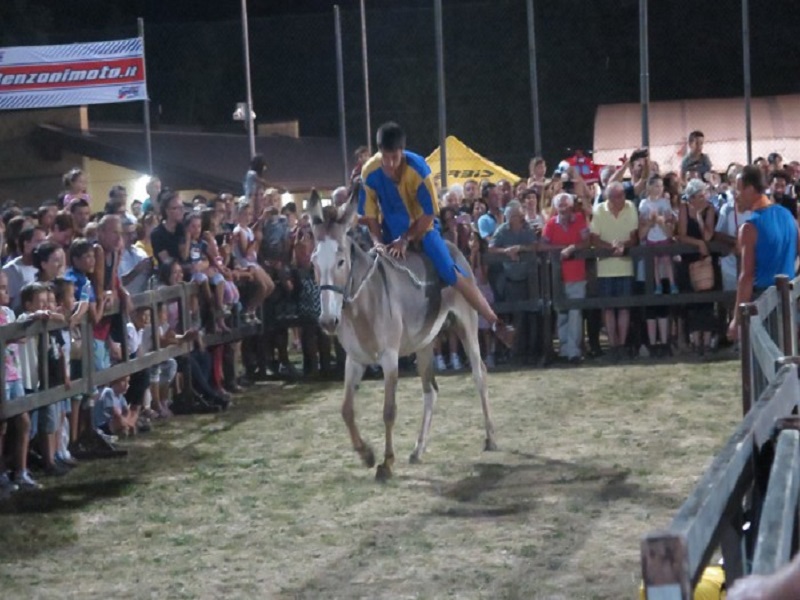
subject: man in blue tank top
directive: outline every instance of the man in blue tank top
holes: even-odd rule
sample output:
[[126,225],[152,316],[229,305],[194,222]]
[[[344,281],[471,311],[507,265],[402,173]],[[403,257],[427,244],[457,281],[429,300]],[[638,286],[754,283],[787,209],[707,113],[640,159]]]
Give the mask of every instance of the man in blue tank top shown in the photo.
[[[737,177],[737,206],[740,211],[753,210],[752,215],[740,228],[738,234],[738,244],[741,261],[741,268],[737,289],[736,305],[749,302],[773,284],[777,275],[784,275],[794,277],[800,231],[797,222],[790,213],[781,206],[773,203],[765,194],[765,186],[760,168],[747,165]],[[736,311],[728,332],[729,339],[738,339],[738,311]]]

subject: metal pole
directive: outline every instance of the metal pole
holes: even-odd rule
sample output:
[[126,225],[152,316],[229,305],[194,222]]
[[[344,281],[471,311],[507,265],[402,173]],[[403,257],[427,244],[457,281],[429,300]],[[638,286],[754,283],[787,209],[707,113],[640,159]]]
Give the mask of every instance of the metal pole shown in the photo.
[[372,142],[370,110],[369,80],[368,67],[367,37],[366,24],[365,4],[364,0],[360,0],[361,37],[362,51],[362,60],[364,83],[366,126],[367,147],[370,155],[372,154]]
[[640,92],[641,114],[641,143],[642,147],[649,147],[649,53],[648,30],[648,0],[639,0],[639,15],[640,21],[639,25],[640,41]]
[[249,144],[250,158],[252,159],[256,153],[255,144],[255,135],[253,113],[252,90],[249,48],[249,29],[247,11],[247,0],[241,0],[241,4],[243,35],[243,48],[245,67],[246,93],[246,114],[245,119],[247,126]]
[[542,155],[541,130],[540,126],[537,61],[536,60],[536,49],[533,0],[527,0],[527,17],[530,79],[532,110],[534,145],[534,153],[537,157]]
[[436,33],[436,53],[438,93],[438,110],[441,178],[440,183],[442,191],[447,188],[446,132],[447,131],[446,120],[445,86],[444,73],[443,23],[442,12],[442,4],[441,0],[434,0],[435,25]]
[[340,137],[344,177],[343,181],[346,186],[349,179],[347,153],[345,103],[343,64],[342,36],[341,31],[340,9],[339,5],[334,5],[335,36],[336,50],[337,83],[338,95],[338,105]]
[[752,164],[752,136],[751,113],[751,86],[750,41],[749,12],[749,0],[742,0],[742,20],[743,54],[744,88],[745,118],[745,130],[746,142],[747,164]]
[[[152,175],[153,171],[152,148],[150,114],[150,101],[147,95],[143,101],[143,113],[146,151],[148,175]],[[139,38],[141,38],[143,46],[143,56],[144,54],[144,18],[138,18],[137,21]],[[146,62],[145,64],[145,86],[146,84]]]

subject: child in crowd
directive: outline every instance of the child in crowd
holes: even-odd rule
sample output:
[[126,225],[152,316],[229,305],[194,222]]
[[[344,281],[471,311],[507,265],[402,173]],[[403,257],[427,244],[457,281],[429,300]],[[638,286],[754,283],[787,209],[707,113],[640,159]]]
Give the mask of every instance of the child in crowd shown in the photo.
[[[0,494],[7,494],[20,488],[33,489],[40,487],[27,470],[27,462],[31,423],[29,413],[23,413],[12,418],[10,422],[13,426],[13,476],[9,477],[3,451],[7,447],[6,440],[9,422],[0,422]],[[17,343],[7,343],[5,351],[5,401],[11,403],[16,399],[24,397],[25,392],[22,380],[22,370],[19,358],[19,347]],[[16,321],[16,316],[9,306],[10,300],[7,275],[0,270],[0,325],[6,325]]]
[[247,201],[241,201],[238,205],[238,223],[233,232],[233,253],[237,266],[246,269],[252,274],[255,290],[249,299],[244,315],[245,321],[260,324],[254,312],[274,290],[274,282],[259,264],[257,260],[257,255],[263,232],[264,222],[267,216],[266,212],[262,213],[251,229],[250,224],[253,220],[253,209]]
[[[662,178],[658,175],[654,175],[649,178],[647,189],[647,195],[641,202],[639,206],[640,226],[640,238],[644,240],[645,245],[652,246],[660,246],[672,244],[675,231],[676,220],[671,207],[670,201],[664,194],[664,186]],[[672,255],[663,254],[655,257],[655,263],[654,274],[655,294],[662,294],[662,280],[668,280],[671,294],[679,293],[675,280]]]
[[111,382],[110,386],[103,388],[94,409],[95,426],[106,435],[119,435],[126,436],[135,434],[137,430],[137,424],[139,417],[139,407],[130,407],[125,398],[129,385],[129,377],[125,376]]
[[[145,395],[149,393],[149,368],[133,373],[130,377],[129,386],[124,395],[129,406],[140,409],[140,415],[137,427],[140,432],[147,432],[151,429],[149,417],[144,413],[148,413]],[[131,316],[131,321],[126,323],[127,345],[128,358],[132,360],[144,354],[142,346],[145,329],[150,329],[149,308],[139,308]],[[145,312],[147,316],[143,316]]]
[[[67,270],[64,277],[73,284],[74,299],[77,303],[72,319],[71,366],[71,378],[76,379],[82,377],[82,372],[80,346],[84,343],[93,343],[93,339],[82,340],[80,336],[80,331],[76,326],[83,314],[88,312],[90,325],[98,322],[100,316],[98,312],[97,299],[94,286],[90,278],[94,272],[95,266],[95,254],[92,244],[84,238],[78,238],[71,243],[68,258],[70,266]],[[77,442],[81,429],[81,419],[83,422],[83,431],[89,429],[90,415],[88,411],[89,405],[89,399],[81,396],[71,398],[70,427],[70,438],[73,444]]]
[[[57,277],[53,282],[56,311],[62,315],[69,326],[67,330],[61,330],[64,345],[63,350],[66,367],[65,385],[70,385],[72,374],[71,365],[73,330],[79,326],[82,314],[77,314],[74,293],[74,283],[64,277]],[[68,467],[73,467],[78,464],[69,451],[70,418],[73,398],[62,400],[61,415],[56,439],[57,445],[55,458],[57,462]],[[80,395],[76,401],[80,403]]]

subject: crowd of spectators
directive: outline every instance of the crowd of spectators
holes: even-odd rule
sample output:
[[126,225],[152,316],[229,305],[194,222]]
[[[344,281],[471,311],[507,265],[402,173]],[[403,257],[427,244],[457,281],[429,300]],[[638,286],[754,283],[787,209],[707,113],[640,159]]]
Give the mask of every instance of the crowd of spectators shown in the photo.
[[[645,148],[634,150],[618,164],[602,167],[598,181],[587,182],[580,166],[563,161],[551,173],[540,156],[530,160],[529,177],[516,183],[467,180],[441,191],[441,231],[470,259],[489,302],[532,300],[523,255],[559,252],[564,295],[567,299],[614,298],[615,308],[564,311],[556,316],[558,359],[571,365],[602,356],[614,362],[641,357],[663,358],[678,353],[694,353],[704,356],[726,344],[725,334],[734,304],[694,301],[683,305],[661,302],[645,308],[626,307],[624,300],[651,291],[657,296],[715,290],[735,293],[738,273],[735,239],[739,228],[751,215],[736,208],[736,181],[744,166],[732,163],[718,173],[703,150],[704,136],[699,130],[689,133],[686,153],[677,171],[663,172]],[[798,219],[797,196],[800,162],[784,164],[781,155],[774,153],[753,162],[762,170],[768,196]],[[522,311],[510,316],[520,334],[512,358],[524,362],[539,362],[546,347],[540,332],[541,312]],[[437,345],[436,365],[439,370],[460,369],[463,363],[445,331]],[[496,361],[494,340],[483,322],[482,343],[485,362],[492,367]],[[630,249],[636,246],[660,246],[650,259],[632,259]],[[575,252],[588,249],[607,250],[604,258],[574,258]],[[508,260],[486,266],[485,255],[502,254]],[[690,250],[679,253],[668,248],[676,243]],[[602,349],[600,341],[603,330],[609,345]],[[706,274],[707,283],[701,286],[700,273]],[[653,273],[649,287],[644,273]],[[646,268],[646,260],[652,260],[652,269]]]
[[[44,388],[39,375],[46,369],[50,388],[82,377],[82,344],[91,344],[96,372],[164,346],[187,343],[193,350],[91,391],[0,423],[0,493],[40,486],[30,471],[34,466],[45,476],[61,476],[85,457],[124,454],[114,445],[118,438],[148,431],[155,421],[172,418],[176,413],[225,411],[242,387],[274,377],[331,376],[343,370],[344,352],[318,327],[319,295],[311,262],[313,240],[311,218],[293,203],[283,204],[280,191],[268,186],[265,159],[255,156],[245,177],[244,196],[183,197],[154,177],[148,183],[146,200],[130,202],[125,187],[112,186],[102,211],[93,213],[85,174],[77,168],[64,175],[64,190],[34,210],[9,201],[2,206],[2,270],[0,274],[0,323],[47,321],[64,325],[48,334],[46,350],[36,335],[7,343],[5,359],[5,398],[8,403]],[[627,255],[633,245],[666,246],[680,241],[697,251],[654,258],[655,294],[676,294],[691,290],[691,265],[710,256],[717,289],[735,290],[738,264],[733,254],[712,252],[709,243],[717,240],[733,248],[738,227],[750,216],[735,209],[736,176],[742,166],[732,164],[719,176],[702,150],[703,133],[692,132],[680,172],[662,173],[645,150],[636,150],[618,166],[605,166],[596,184],[585,181],[579,168],[562,163],[551,173],[541,157],[531,160],[529,177],[517,183],[470,180],[441,191],[439,225],[444,236],[468,257],[479,286],[490,303],[525,299],[530,292],[525,254],[558,253],[565,296],[571,300],[594,296],[626,299],[645,289],[645,268]],[[677,350],[704,352],[718,345],[732,306],[707,303],[629,310],[622,300],[615,309],[566,311],[557,316],[558,353],[568,365],[605,354],[615,361],[643,354],[663,357]],[[783,165],[779,155],[760,161],[773,200],[797,216],[796,188],[800,164]],[[510,316],[521,333],[512,356],[534,360],[543,351],[537,313],[524,311]],[[192,281],[198,291],[184,308],[177,300],[163,302],[155,309],[133,305],[132,295]],[[438,370],[464,368],[457,337],[446,328],[436,343],[435,361]],[[257,333],[240,341],[208,347],[207,334],[228,332],[235,323],[254,325]],[[480,322],[483,359],[491,370],[503,358],[488,323]],[[349,199],[349,190],[343,187],[332,192],[332,207],[341,208]],[[609,250],[606,257],[588,260],[575,254],[590,247]],[[351,233],[365,248],[372,242],[362,224]],[[302,374],[289,359],[291,350],[302,351]],[[92,339],[82,339],[80,322],[88,317]],[[354,175],[368,156],[360,149]],[[600,335],[604,327],[609,346],[601,350]]]

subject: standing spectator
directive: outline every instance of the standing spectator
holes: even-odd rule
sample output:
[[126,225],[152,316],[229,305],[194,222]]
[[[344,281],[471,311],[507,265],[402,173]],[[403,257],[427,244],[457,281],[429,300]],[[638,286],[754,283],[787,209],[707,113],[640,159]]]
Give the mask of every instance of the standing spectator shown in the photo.
[[707,155],[703,153],[704,135],[702,131],[696,130],[690,133],[688,137],[688,151],[682,160],[681,165],[681,177],[685,178],[688,172],[695,172],[699,178],[703,178],[707,172],[712,171],[712,164],[710,159]]
[[87,200],[83,198],[79,198],[72,202],[67,209],[71,215],[73,220],[73,230],[76,237],[84,237],[86,228],[90,221],[91,217],[91,211],[90,206]]
[[[610,175],[607,183],[618,182],[622,184],[626,200],[637,201],[644,195],[649,175],[649,150],[640,148],[635,150],[631,153],[630,157],[626,157],[622,165]],[[630,181],[623,181],[625,172],[630,171]]]
[[[664,195],[663,179],[657,175],[652,175],[648,182],[647,195],[640,204],[639,209],[640,221],[639,236],[647,246],[662,246],[671,244],[675,231],[675,220],[669,200]],[[675,295],[679,292],[675,279],[673,267],[673,261],[670,255],[665,254],[654,257],[654,286],[655,294],[661,294],[665,291]],[[665,279],[669,287],[665,290],[662,283]]]
[[464,192],[464,202],[466,206],[470,206],[473,202],[479,198],[479,186],[478,182],[473,179],[469,179],[465,181],[463,188]]
[[36,279],[37,271],[33,261],[33,254],[36,247],[45,239],[46,235],[44,231],[37,227],[30,227],[22,230],[17,243],[22,254],[2,267],[7,277],[8,291],[10,297],[9,304],[13,310],[19,312],[21,305],[20,293],[24,286],[31,283]]
[[[632,295],[633,265],[630,257],[622,257],[626,250],[638,242],[638,215],[636,209],[631,201],[626,200],[624,187],[618,180],[610,183],[606,189],[607,200],[596,207],[590,229],[592,245],[597,248],[612,250],[612,257],[597,259],[597,273],[600,294],[604,297],[613,298],[626,298]],[[623,357],[623,350],[627,340],[630,321],[630,309],[621,307],[604,309],[603,315],[609,341],[611,359],[616,361]]]
[[[751,301],[774,283],[775,276],[780,275],[794,276],[798,247],[798,226],[796,220],[786,211],[771,202],[765,194],[763,180],[757,168],[748,165],[737,178],[738,205],[741,210],[752,210],[753,214],[742,226],[739,232],[739,245],[741,261],[741,270],[737,290],[736,306]],[[730,339],[738,338],[738,312],[735,312],[728,333]]]
[[152,176],[146,185],[146,191],[148,196],[144,201],[142,205],[142,212],[145,214],[150,213],[161,214],[161,207],[158,199],[161,192],[162,186],[160,178],[156,176]]
[[152,261],[145,251],[136,246],[137,236],[137,226],[136,222],[126,217],[123,221],[123,235],[124,247],[120,255],[118,272],[123,284],[130,294],[138,294],[147,290],[149,278],[152,274]]
[[141,217],[143,213],[142,208],[143,202],[137,199],[131,203],[130,210],[131,214],[137,219]]
[[537,194],[539,198],[543,197],[544,191],[549,182],[546,177],[547,167],[545,160],[541,157],[538,156],[531,159],[529,163],[529,177],[527,181],[527,187],[534,190]]
[[[572,258],[576,250],[586,247],[589,241],[589,231],[583,212],[575,213],[573,196],[566,193],[561,193],[553,198],[553,204],[556,214],[548,220],[544,227],[540,249],[560,248],[562,280],[564,284],[564,292],[567,299],[581,299],[586,297],[586,269],[585,260]],[[583,321],[580,308],[559,312],[558,319],[559,355],[575,365],[582,360],[581,349],[583,338]]]
[[478,218],[476,222],[479,232],[482,238],[488,240],[493,236],[499,225],[503,223],[504,216],[501,205],[501,194],[499,189],[492,183],[488,183],[482,187],[481,194],[481,200],[488,210]]
[[337,209],[345,205],[349,198],[348,192],[346,187],[340,186],[333,191],[331,198],[332,203]]
[[[683,255],[681,264],[685,266],[687,277],[692,264],[710,256],[708,243],[714,236],[716,212],[707,197],[706,184],[698,179],[691,179],[685,190],[686,202],[681,204],[678,225],[677,241],[696,246],[699,254]],[[714,329],[714,303],[701,303],[686,306],[686,325],[689,333],[690,341],[701,356],[710,345],[712,333]]]
[[250,161],[250,168],[246,173],[243,186],[245,198],[249,200],[267,187],[266,174],[267,167],[266,160],[263,154],[255,154]]
[[781,170],[775,170],[770,175],[770,197],[773,203],[781,206],[788,210],[795,219],[798,219],[798,199],[788,194],[787,189],[790,178],[789,174],[785,171]]
[[[498,227],[489,244],[489,253],[504,254],[512,260],[503,263],[502,267],[504,272],[502,298],[507,301],[521,301],[530,300],[528,286],[528,266],[519,261],[519,253],[535,251],[537,237],[532,227],[526,222],[524,212],[518,200],[511,200],[505,210],[505,222]],[[516,353],[530,360],[538,353],[538,339],[535,339],[535,320],[538,316],[528,312],[520,312],[514,315],[514,327],[519,333],[517,347],[513,349]]]
[[[529,188],[522,192],[520,201],[524,207],[526,220],[535,232],[540,233],[547,221],[545,216],[540,207],[539,197],[533,189]],[[552,201],[555,203],[555,199]]]
[[141,218],[137,230],[137,239],[135,247],[144,252],[149,258],[153,259],[154,255],[151,238],[152,232],[159,224],[157,216],[153,213],[146,213]]
[[740,211],[733,190],[726,193],[726,201],[721,207],[717,224],[715,230],[714,240],[729,244],[733,248],[730,253],[722,257],[720,261],[722,280],[722,287],[724,291],[736,291],[738,280],[737,252],[736,248],[739,229],[752,216],[752,210]]
[[158,202],[162,211],[162,222],[151,232],[151,242],[154,255],[160,265],[172,262],[183,264],[188,261],[189,247],[183,223],[185,210],[178,193],[166,188],[159,195]]
[[47,239],[56,243],[66,252],[68,249],[73,237],[74,229],[73,219],[70,213],[62,211],[56,214],[52,224],[52,227],[47,237]]

